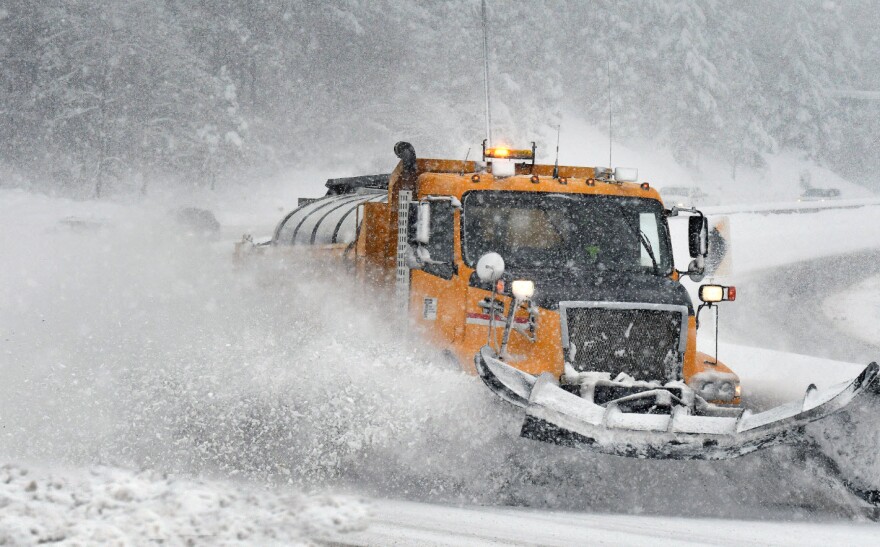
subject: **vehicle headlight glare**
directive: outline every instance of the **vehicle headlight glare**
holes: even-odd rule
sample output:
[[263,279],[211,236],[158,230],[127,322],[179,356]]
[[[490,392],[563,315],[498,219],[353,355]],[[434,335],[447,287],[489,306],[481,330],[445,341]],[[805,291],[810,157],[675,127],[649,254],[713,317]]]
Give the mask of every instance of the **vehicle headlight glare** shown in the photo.
[[721,302],[723,299],[723,287],[719,285],[702,285],[699,290],[699,297],[703,302],[712,303]]
[[529,280],[514,280],[511,284],[511,290],[514,297],[519,300],[528,300],[533,296],[535,287],[533,281]]

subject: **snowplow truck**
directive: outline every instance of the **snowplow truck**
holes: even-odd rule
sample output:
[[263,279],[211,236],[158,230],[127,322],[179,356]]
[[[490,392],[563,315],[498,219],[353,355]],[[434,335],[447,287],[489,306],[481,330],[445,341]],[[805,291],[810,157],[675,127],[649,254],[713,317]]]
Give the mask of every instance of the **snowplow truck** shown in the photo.
[[[700,282],[705,274],[710,241],[707,218],[695,208],[665,208],[657,191],[632,169],[535,164],[535,145],[525,151],[484,145],[482,162],[418,158],[410,143],[400,142],[393,148],[400,161],[391,174],[330,179],[324,198],[300,200],[300,206],[282,219],[270,241],[256,245],[248,238],[239,245],[236,253],[269,252],[301,246],[344,262],[359,280],[388,288],[398,316],[468,371],[478,376],[494,394],[522,410],[521,435],[535,440],[586,447],[602,453],[641,458],[720,459],[735,457],[778,443],[799,441],[807,423],[822,419],[860,398],[880,394],[877,365],[873,362],[854,380],[819,391],[811,385],[802,399],[755,414],[742,408],[739,378],[731,368],[697,349],[698,312],[735,298],[735,288],[702,284],[697,308],[680,280],[685,276]],[[686,215],[690,265],[686,271],[675,270],[668,219]]]

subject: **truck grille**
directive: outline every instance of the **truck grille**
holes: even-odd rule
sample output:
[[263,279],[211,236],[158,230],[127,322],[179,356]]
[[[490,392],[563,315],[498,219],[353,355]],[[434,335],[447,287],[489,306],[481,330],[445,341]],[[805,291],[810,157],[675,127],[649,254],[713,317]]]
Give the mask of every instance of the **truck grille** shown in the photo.
[[684,348],[687,308],[683,306],[656,306],[639,308],[639,304],[592,302],[565,302],[560,304],[564,345],[568,351],[565,359],[578,371],[610,372],[613,380],[622,371],[637,380],[652,381],[666,381],[679,379]]

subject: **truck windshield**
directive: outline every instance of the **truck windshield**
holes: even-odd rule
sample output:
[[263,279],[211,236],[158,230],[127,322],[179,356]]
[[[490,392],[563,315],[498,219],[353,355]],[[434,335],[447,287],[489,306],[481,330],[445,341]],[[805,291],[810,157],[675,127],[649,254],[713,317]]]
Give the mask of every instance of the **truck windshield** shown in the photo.
[[504,259],[508,270],[519,271],[554,268],[575,271],[625,271],[669,275],[672,267],[669,237],[661,202],[651,199],[601,195],[480,191],[473,191],[465,195],[463,203],[463,259],[472,268],[482,254],[492,251],[499,253]]

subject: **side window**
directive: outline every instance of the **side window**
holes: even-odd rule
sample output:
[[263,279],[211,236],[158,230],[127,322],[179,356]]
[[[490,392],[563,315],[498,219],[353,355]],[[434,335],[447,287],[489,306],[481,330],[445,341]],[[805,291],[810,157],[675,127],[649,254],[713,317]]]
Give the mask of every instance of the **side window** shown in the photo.
[[427,246],[432,262],[439,262],[439,264],[428,264],[424,265],[424,271],[447,279],[451,278],[455,270],[454,261],[454,254],[453,209],[449,201],[440,201],[431,203],[430,242]]

